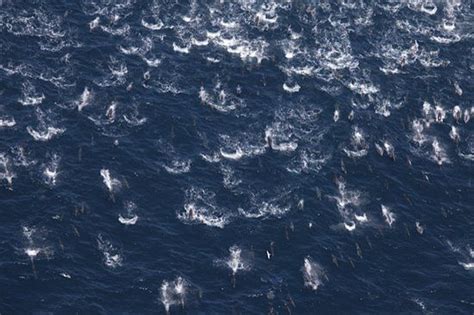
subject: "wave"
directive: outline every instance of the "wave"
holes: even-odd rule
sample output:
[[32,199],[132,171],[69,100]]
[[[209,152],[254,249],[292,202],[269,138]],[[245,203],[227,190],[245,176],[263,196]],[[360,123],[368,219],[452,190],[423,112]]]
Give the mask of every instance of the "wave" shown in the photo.
[[35,139],[33,140],[45,142],[50,140],[59,135],[63,134],[66,130],[65,128],[47,127],[46,127],[41,130],[36,130],[29,126],[26,128],[28,133]]

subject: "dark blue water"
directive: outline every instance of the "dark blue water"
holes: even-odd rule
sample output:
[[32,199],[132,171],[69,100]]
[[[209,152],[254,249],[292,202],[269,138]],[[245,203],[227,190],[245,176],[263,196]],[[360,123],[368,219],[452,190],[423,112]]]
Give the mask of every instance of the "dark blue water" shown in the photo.
[[300,314],[472,314],[474,310],[474,193],[473,72],[474,13],[471,1],[288,1],[276,4],[271,1],[140,1],[136,0],[26,1],[0,0],[0,220],[0,310],[1,314]]

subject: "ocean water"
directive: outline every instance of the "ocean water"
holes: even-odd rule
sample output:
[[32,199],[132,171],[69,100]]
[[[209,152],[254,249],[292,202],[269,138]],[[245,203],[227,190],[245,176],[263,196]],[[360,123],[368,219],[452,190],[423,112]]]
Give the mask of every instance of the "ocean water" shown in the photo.
[[34,0],[28,1],[0,0],[0,314],[474,314],[474,191],[473,187],[474,131],[474,6],[472,1],[451,0],[349,1],[244,1]]

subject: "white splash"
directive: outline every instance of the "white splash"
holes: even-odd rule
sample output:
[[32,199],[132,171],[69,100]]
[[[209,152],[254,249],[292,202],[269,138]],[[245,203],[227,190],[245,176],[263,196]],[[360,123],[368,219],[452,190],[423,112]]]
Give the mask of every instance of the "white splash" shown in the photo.
[[245,104],[241,99],[234,95],[229,91],[225,90],[222,86],[221,82],[218,81],[211,92],[208,92],[202,85],[198,95],[201,103],[207,105],[213,109],[219,112],[224,113],[228,113],[233,111],[240,107],[243,107]]
[[89,29],[92,30],[93,30],[99,26],[100,22],[100,17],[96,17],[95,19],[90,22],[89,23]]
[[336,109],[333,114],[333,121],[336,122],[338,121],[340,117],[340,113],[338,109]]
[[432,158],[437,164],[441,166],[444,163],[449,163],[450,161],[444,149],[436,138],[434,138],[432,144],[433,153]]
[[244,154],[243,150],[239,147],[237,147],[234,152],[227,152],[222,149],[220,149],[220,153],[222,157],[227,158],[225,159],[237,160],[241,159],[244,155]]
[[413,135],[412,139],[416,144],[420,145],[424,143],[427,140],[425,135],[423,133],[424,129],[424,125],[422,121],[418,119],[412,122],[412,129]]
[[474,262],[467,263],[461,262],[458,263],[462,266],[464,266],[462,267],[466,270],[474,270]]
[[347,231],[348,230],[350,232],[355,230],[356,229],[356,225],[355,222],[351,221],[349,222],[344,222],[343,224]]
[[242,251],[238,246],[235,245],[229,248],[230,255],[226,262],[226,264],[231,271],[234,276],[238,273],[236,272],[242,271],[249,270],[250,266],[242,259],[241,255]]
[[458,122],[462,119],[462,111],[460,107],[461,106],[456,105],[457,106],[454,106],[452,113],[453,117],[457,123]]
[[178,219],[186,223],[199,223],[214,227],[223,228],[227,224],[229,219],[226,213],[216,205],[215,196],[214,192],[209,192],[202,189],[192,187],[186,191],[186,199],[184,205],[184,212],[177,215]]
[[317,263],[313,261],[311,257],[307,256],[309,257],[304,258],[304,264],[302,269],[303,273],[304,285],[310,288],[315,291],[323,284],[322,278],[325,277],[325,272],[323,268]]
[[450,129],[449,135],[452,140],[457,143],[460,141],[460,137],[458,129],[456,126],[451,126],[451,131]]
[[103,238],[104,237],[100,234],[99,233],[97,240],[98,245],[98,249],[102,252],[104,264],[108,267],[113,269],[122,266],[123,261],[123,257],[120,254],[119,250],[113,246],[111,242]]
[[189,288],[189,284],[186,280],[179,276],[175,280],[171,282],[164,280],[162,283],[160,290],[160,298],[165,308],[166,313],[168,314],[171,306],[176,305],[180,305],[184,307],[186,295]]
[[59,173],[58,168],[59,170],[59,166],[60,158],[57,154],[53,154],[51,158],[51,159],[50,163],[45,165],[44,167],[43,174],[45,177],[45,182],[47,185],[54,186],[56,185],[56,180]]
[[219,153],[215,152],[211,154],[200,153],[201,158],[205,161],[209,163],[216,163],[221,161],[221,156]]
[[289,85],[285,82],[283,85],[283,89],[289,93],[296,93],[300,91],[301,87],[296,83],[292,85]]
[[188,173],[191,169],[191,160],[187,159],[188,160],[173,160],[170,164],[166,165],[167,164],[163,165],[163,167],[168,173],[173,174],[179,174]]
[[108,169],[101,169],[100,174],[101,175],[103,179],[103,183],[104,183],[108,190],[108,191],[112,193],[115,189],[120,187],[121,186],[121,182],[117,179],[111,177],[110,172]]
[[22,98],[18,100],[22,105],[27,106],[33,106],[41,104],[45,98],[45,95],[41,93],[42,94],[37,93],[35,88],[31,83],[27,81],[27,82],[23,83],[23,87],[22,92],[23,96]]
[[424,233],[424,228],[421,224],[421,223],[417,221],[415,224],[417,232],[421,235]]
[[368,218],[366,214],[366,213],[361,214],[363,215],[359,215],[355,214],[354,216],[357,221],[361,223],[365,223],[368,222]]
[[345,152],[348,157],[355,158],[359,158],[363,157],[367,155],[369,146],[366,140],[365,139],[365,135],[363,131],[363,130],[356,126],[354,126],[350,141],[350,145],[346,146],[348,147],[343,148],[344,154]]
[[61,276],[67,279],[71,279],[71,275],[67,273],[63,273],[65,272],[59,274],[61,275]]
[[346,182],[342,179],[338,179],[336,182],[338,189],[339,195],[331,197],[332,199],[336,200],[336,204],[339,211],[342,217],[346,220],[350,221],[353,214],[352,209],[353,207],[357,207],[361,205],[362,201],[361,196],[361,192],[354,190],[350,190],[346,188]]
[[109,122],[111,123],[115,121],[116,116],[117,102],[112,102],[109,106],[106,111],[106,116]]
[[463,120],[465,124],[466,122],[466,125],[469,121],[471,117],[472,113],[472,107],[471,109],[471,114],[470,111],[467,109],[465,109],[463,115]]
[[8,127],[8,128],[12,127],[16,125],[16,122],[14,118],[12,117],[7,117],[3,116],[5,117],[0,117],[0,128]]
[[385,219],[385,220],[390,227],[395,223],[396,217],[394,213],[390,211],[390,210],[387,206],[383,205],[381,205],[382,213]]
[[137,208],[136,204],[130,201],[126,201],[128,202],[125,202],[125,207],[126,213],[124,214],[125,215],[119,214],[118,221],[123,224],[126,225],[135,225],[137,222],[139,217],[135,213],[135,212]]
[[5,153],[0,153],[0,180],[4,180],[8,183],[9,189],[12,189],[13,181],[13,180],[16,176],[17,175],[13,172],[11,164],[12,164],[10,159],[11,158],[7,157]]
[[39,257],[43,256],[49,259],[54,252],[48,247],[43,247],[45,246],[40,247],[37,243],[43,241],[43,237],[40,235],[38,235],[38,230],[35,228],[31,228],[23,225],[22,229],[23,235],[26,239],[27,243],[26,247],[23,249],[23,253],[29,257],[31,264],[33,273],[36,278],[37,276],[34,260]]
[[385,142],[384,140],[383,146],[386,153],[392,160],[395,160],[395,150],[392,144],[386,140]]
[[33,259],[41,252],[41,248],[26,248],[25,250],[25,254],[31,258],[29,259]]
[[288,136],[284,134],[280,129],[281,123],[276,123],[271,127],[267,127],[265,131],[265,141],[268,147],[271,147],[272,150],[286,152],[291,152],[295,151],[298,147],[298,143],[290,140]]
[[78,111],[82,111],[83,108],[89,105],[92,99],[92,93],[89,89],[88,87],[85,87],[83,91],[79,100],[79,101],[76,102],[78,110]]
[[191,46],[187,46],[183,47],[179,46],[175,43],[173,41],[173,50],[177,52],[185,54],[189,54]]
[[128,218],[123,217],[120,213],[118,220],[121,223],[125,225],[135,225],[137,223],[138,217],[137,215],[133,215],[132,217],[126,217]]
[[148,22],[143,19],[141,21],[142,26],[143,26],[148,29],[153,30],[159,30],[163,28],[164,27],[164,23],[160,20],[158,20],[158,22],[153,24]]
[[224,187],[228,189],[232,189],[238,186],[238,185],[243,181],[236,177],[234,170],[231,167],[226,165],[222,165],[220,169],[223,176],[223,181]]
[[438,123],[443,123],[446,117],[446,111],[440,105],[436,105],[438,106],[435,106],[435,121]]

